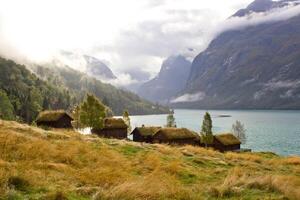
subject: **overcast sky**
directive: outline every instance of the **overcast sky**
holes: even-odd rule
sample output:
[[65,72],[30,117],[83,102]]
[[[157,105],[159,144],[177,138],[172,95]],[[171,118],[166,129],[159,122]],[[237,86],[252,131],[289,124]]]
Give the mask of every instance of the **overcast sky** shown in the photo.
[[[74,1],[68,0],[0,0],[0,33],[1,39],[0,43],[2,52],[7,56],[18,55],[26,56],[31,59],[40,60],[47,59],[61,49],[93,55],[100,59],[104,60],[115,73],[140,70],[154,74],[159,70],[162,60],[173,54],[183,54],[192,57],[200,52],[211,39],[211,30],[239,9],[249,4],[253,0],[78,0]],[[187,50],[194,49],[194,51]]]

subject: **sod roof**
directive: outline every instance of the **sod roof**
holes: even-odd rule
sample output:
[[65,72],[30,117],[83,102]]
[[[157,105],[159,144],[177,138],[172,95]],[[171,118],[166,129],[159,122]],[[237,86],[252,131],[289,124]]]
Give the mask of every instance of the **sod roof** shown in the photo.
[[36,120],[36,122],[54,122],[59,120],[59,119],[65,115],[67,116],[72,120],[73,120],[72,116],[67,113],[66,111],[62,110],[56,110],[52,111],[46,111],[40,112]]
[[113,129],[126,128],[127,130],[127,126],[122,118],[105,118],[104,121],[104,128],[107,129]]
[[139,135],[146,136],[152,136],[156,134],[157,132],[158,131],[162,128],[160,127],[136,127],[132,132],[133,134],[136,130],[137,131],[141,134]]
[[224,134],[219,134],[214,136],[216,140],[217,140],[221,143],[226,146],[230,145],[234,145],[241,144],[240,140],[232,134],[230,133],[226,133]]
[[161,128],[154,136],[154,137],[158,137],[162,136],[166,138],[167,139],[173,140],[180,139],[198,139],[199,137],[199,136],[196,132],[189,130],[185,128]]

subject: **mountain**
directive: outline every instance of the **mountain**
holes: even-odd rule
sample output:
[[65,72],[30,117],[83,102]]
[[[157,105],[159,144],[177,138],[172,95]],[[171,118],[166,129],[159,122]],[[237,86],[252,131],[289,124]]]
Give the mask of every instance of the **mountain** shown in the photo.
[[[174,106],[187,108],[246,109],[300,109],[300,47],[300,15],[281,21],[275,21],[261,24],[238,30],[233,30],[224,32],[214,39],[205,51],[199,54],[193,61],[190,74],[187,85],[183,92],[173,100]],[[235,15],[242,16],[242,13],[266,11],[276,5],[280,7],[285,4],[297,3],[294,1],[271,2],[266,0],[257,0],[245,9],[237,12]]]
[[[7,118],[25,122],[30,123],[35,119],[39,111],[46,109],[67,109],[71,105],[73,101],[69,93],[66,89],[59,87],[53,85],[46,81],[43,81],[26,69],[26,67],[18,64],[11,60],[7,60],[0,57],[0,118],[8,119]],[[7,113],[11,113],[11,116],[7,116]]]
[[284,0],[280,1],[264,0],[255,0],[255,1],[245,8],[238,11],[232,16],[235,17],[242,17],[248,15],[252,13],[260,13],[268,11],[274,8],[278,8],[290,5],[299,5],[299,0]]
[[184,88],[189,74],[190,72],[191,62],[184,57],[180,55],[176,56],[172,56],[165,60],[162,65],[161,69],[158,75],[153,79],[145,83],[139,88],[138,93],[141,96],[149,100],[154,102],[167,103],[171,97],[175,95]]
[[75,98],[77,103],[82,101],[86,94],[87,93],[92,93],[94,94],[103,101],[103,103],[111,108],[115,115],[121,115],[126,108],[131,115],[145,114],[159,114],[166,113],[170,110],[165,107],[159,105],[155,105],[150,102],[146,100],[141,99],[140,97],[133,93],[119,89],[109,84],[106,84],[92,77],[88,76],[84,73],[75,70],[67,66],[61,67],[57,67],[52,63],[44,66],[31,66],[31,69],[41,78],[55,85],[68,89],[72,97]]
[[86,73],[90,76],[94,77],[99,80],[106,80],[115,79],[117,78],[113,73],[110,68],[101,61],[98,59],[94,57],[86,55],[84,55],[84,57],[86,61]]

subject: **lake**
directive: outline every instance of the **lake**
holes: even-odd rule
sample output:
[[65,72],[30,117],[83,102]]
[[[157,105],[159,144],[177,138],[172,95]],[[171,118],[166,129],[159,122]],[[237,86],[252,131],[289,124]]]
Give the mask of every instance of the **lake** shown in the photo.
[[[213,132],[215,133],[230,132],[233,123],[237,120],[242,122],[247,130],[247,143],[241,147],[245,148],[249,148],[255,151],[267,151],[274,152],[280,155],[300,155],[300,111],[276,111],[272,110],[268,111],[264,110],[209,110],[213,121]],[[174,116],[178,127],[186,127],[199,133],[202,124],[203,116],[206,110],[193,110],[177,109]],[[166,115],[145,115],[141,116],[131,116],[131,123],[132,127],[141,126],[142,124],[152,126],[163,126],[166,122]],[[230,117],[218,117],[221,115],[230,115]]]

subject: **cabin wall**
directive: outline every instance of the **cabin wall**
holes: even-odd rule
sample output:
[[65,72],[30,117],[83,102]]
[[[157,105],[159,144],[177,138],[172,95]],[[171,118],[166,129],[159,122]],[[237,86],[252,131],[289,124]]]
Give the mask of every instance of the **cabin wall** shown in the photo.
[[141,135],[139,131],[135,131],[132,133],[133,137],[133,141],[138,142],[154,143],[153,142],[152,136],[145,136]]
[[65,116],[64,116],[59,119],[60,120],[49,122],[37,122],[37,126],[53,127],[54,128],[72,128],[71,119],[69,117]]
[[240,144],[232,145],[224,145],[218,141],[219,140],[214,139],[214,143],[213,147],[217,150],[222,151],[220,152],[231,151],[240,149]]
[[127,138],[127,128],[123,129],[99,129],[101,130],[94,129],[93,128],[92,133],[97,134],[97,135],[102,137],[109,138],[123,139]]

